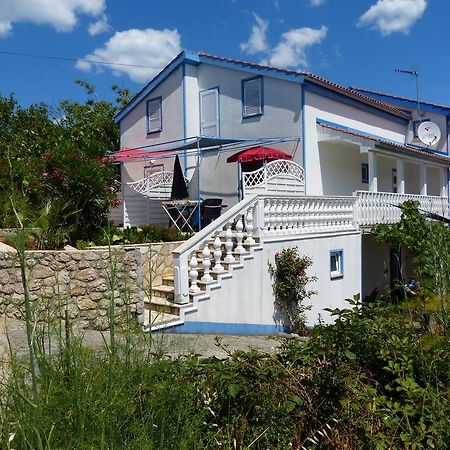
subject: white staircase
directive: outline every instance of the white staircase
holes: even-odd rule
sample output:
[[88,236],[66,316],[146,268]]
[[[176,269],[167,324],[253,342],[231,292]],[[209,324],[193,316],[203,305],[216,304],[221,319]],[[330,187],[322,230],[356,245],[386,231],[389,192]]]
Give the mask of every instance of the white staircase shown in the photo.
[[236,270],[245,270],[246,262],[261,257],[265,239],[280,235],[287,239],[295,236],[355,230],[357,226],[354,221],[353,212],[356,197],[307,197],[300,195],[284,194],[252,194],[227,211],[220,217],[181,245],[173,251],[173,276],[166,276],[160,285],[152,287],[149,296],[145,302],[145,315],[144,324],[146,331],[155,331],[185,323],[186,316],[202,307],[213,307],[209,302],[214,291],[222,288],[225,283],[234,283],[233,274]]

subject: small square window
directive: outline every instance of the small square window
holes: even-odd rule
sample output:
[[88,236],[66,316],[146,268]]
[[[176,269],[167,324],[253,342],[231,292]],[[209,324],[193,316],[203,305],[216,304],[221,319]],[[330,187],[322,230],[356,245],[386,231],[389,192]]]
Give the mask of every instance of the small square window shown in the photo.
[[369,183],[369,167],[368,163],[362,163],[361,165],[362,183],[367,184]]
[[242,80],[242,111],[243,117],[250,117],[264,114],[263,113],[263,78],[260,76],[245,80]]
[[331,251],[330,252],[330,275],[332,279],[335,278],[343,277],[344,272],[343,271],[343,250],[333,250]]
[[161,97],[147,101],[147,133],[151,133],[158,132],[162,131],[162,101]]

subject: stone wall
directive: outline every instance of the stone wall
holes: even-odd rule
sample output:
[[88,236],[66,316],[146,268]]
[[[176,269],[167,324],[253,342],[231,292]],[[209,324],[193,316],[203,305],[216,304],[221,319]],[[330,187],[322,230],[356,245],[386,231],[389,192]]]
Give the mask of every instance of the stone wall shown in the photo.
[[[143,294],[141,252],[138,248],[131,248],[113,248],[110,255],[108,248],[90,250],[58,251],[26,251],[26,258],[30,294],[35,306],[36,315],[43,318],[47,315],[64,317],[66,309],[75,326],[81,328],[108,329],[107,314],[111,299],[114,298],[116,323],[120,325],[125,322],[127,310],[135,320],[142,315],[143,301]],[[18,318],[24,318],[24,299],[20,268],[16,252],[2,252],[0,256],[0,314]]]

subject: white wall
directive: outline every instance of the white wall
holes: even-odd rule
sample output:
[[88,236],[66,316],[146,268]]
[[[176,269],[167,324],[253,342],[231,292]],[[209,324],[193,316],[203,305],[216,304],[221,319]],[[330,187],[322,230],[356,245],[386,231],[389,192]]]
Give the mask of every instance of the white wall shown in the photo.
[[[272,282],[268,270],[268,262],[274,263],[275,253],[289,247],[298,246],[300,255],[306,255],[312,258],[313,264],[307,274],[318,276],[318,281],[307,287],[318,292],[310,300],[311,309],[307,313],[307,321],[310,326],[318,322],[319,315],[327,324],[332,320],[329,314],[322,309],[326,308],[347,307],[345,300],[360,292],[361,268],[361,236],[358,232],[347,234],[295,238],[291,240],[277,240],[265,241],[263,250],[254,253],[254,259],[246,261],[244,269],[234,269],[232,279],[221,280],[221,289],[212,290],[210,299],[199,303],[198,311],[186,315],[186,322],[197,323],[218,323],[276,325]],[[330,279],[330,250],[343,249],[344,253],[344,277],[337,279]]]
[[[184,138],[183,125],[182,76],[181,66],[171,74],[166,79],[121,120],[120,124],[121,138],[121,147],[133,148]],[[146,101],[162,96],[162,131],[160,132],[147,134],[146,113]]]
[[220,134],[224,137],[243,137],[247,138],[260,137],[273,137],[300,136],[301,130],[300,110],[301,106],[301,89],[299,84],[284,80],[280,80],[267,77],[263,77],[264,106],[264,114],[260,116],[242,119],[241,81],[251,77],[250,73],[205,64],[201,64],[198,69],[198,89],[202,91],[219,86],[220,104]]
[[[368,190],[368,184],[362,183],[362,178],[361,163],[367,163],[367,154],[361,154],[358,146],[344,142],[336,143],[326,142],[322,142],[318,144],[320,176],[322,181],[322,191],[324,195],[352,195],[355,190]],[[314,172],[309,176],[315,178]]]
[[[305,95],[306,161],[305,165],[306,177],[306,191],[307,195],[323,195],[324,192],[323,187],[325,182],[322,178],[321,161],[318,142],[317,129],[317,119],[321,119],[360,131],[362,133],[376,135],[388,140],[404,142],[407,129],[406,126],[364,110],[338,102],[338,101],[323,97],[317,94],[306,91]],[[360,174],[360,168],[357,173]],[[358,188],[357,184],[354,190]]]

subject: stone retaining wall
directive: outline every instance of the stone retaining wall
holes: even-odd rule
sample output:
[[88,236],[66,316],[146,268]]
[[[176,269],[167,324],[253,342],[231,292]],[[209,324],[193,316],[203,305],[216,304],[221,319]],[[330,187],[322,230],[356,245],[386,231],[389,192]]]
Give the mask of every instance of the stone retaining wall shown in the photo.
[[[83,329],[108,329],[107,313],[112,295],[114,296],[116,324],[123,324],[128,310],[134,319],[142,320],[144,295],[149,294],[148,289],[151,281],[153,285],[161,284],[163,276],[172,275],[172,252],[181,242],[170,242],[112,248],[110,255],[108,247],[99,247],[87,250],[59,251],[26,251],[30,295],[34,302],[37,315],[42,317],[49,314],[55,318],[64,316],[66,310],[76,326]],[[15,318],[24,318],[24,299],[19,262],[16,252],[0,252],[0,314]],[[117,280],[111,281],[115,272]]]
[[[82,328],[100,329],[104,330],[108,328],[107,312],[111,299],[114,297],[116,322],[119,325],[125,322],[127,310],[135,320],[142,314],[143,303],[141,254],[139,250],[134,248],[119,248],[112,250],[111,255],[107,249],[64,251],[27,251],[26,255],[29,289],[37,317],[43,319],[49,316],[55,318],[64,317],[66,309],[75,326]],[[24,299],[20,268],[16,252],[0,252],[0,313],[11,317],[24,318]]]

